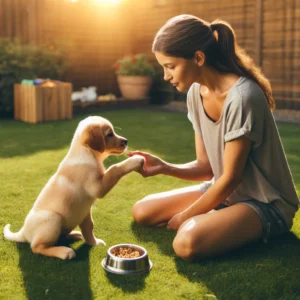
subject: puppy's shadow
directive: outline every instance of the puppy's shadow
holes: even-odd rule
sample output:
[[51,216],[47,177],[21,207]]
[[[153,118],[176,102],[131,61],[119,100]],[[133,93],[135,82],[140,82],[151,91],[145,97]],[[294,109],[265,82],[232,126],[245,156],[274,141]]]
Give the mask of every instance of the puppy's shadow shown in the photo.
[[[75,300],[79,299],[92,300],[93,296],[90,286],[89,279],[89,254],[91,247],[85,244],[80,245],[75,251],[76,253],[76,257],[69,261],[65,261],[55,258],[51,258],[40,255],[33,254],[29,244],[25,243],[18,243],[17,246],[19,253],[19,266],[22,271],[24,285],[28,299],[56,299],[54,300],[66,299],[66,294],[68,299]],[[60,240],[57,245],[69,246],[72,242]]]
[[174,251],[172,247],[172,243],[177,232],[168,230],[164,227],[152,227],[141,225],[135,222],[131,222],[131,227],[132,231],[139,241],[146,242],[155,242],[157,245],[159,249],[163,254],[172,256],[174,255]]

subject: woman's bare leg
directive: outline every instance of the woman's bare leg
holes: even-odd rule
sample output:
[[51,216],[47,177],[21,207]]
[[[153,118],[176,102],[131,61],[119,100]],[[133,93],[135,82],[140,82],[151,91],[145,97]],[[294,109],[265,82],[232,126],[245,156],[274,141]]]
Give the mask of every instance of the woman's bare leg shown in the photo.
[[165,192],[150,195],[137,202],[133,207],[132,212],[133,217],[136,222],[147,225],[160,226],[166,225],[169,220],[176,214],[184,210],[197,200],[199,199],[202,194],[200,188],[199,183],[198,185],[186,187]]
[[236,204],[229,207],[206,214],[195,216],[184,222],[179,229],[173,243],[173,247],[176,254],[186,260],[200,259],[218,255],[251,242],[257,241],[262,237],[263,231],[260,219],[257,213],[250,207],[244,204]]

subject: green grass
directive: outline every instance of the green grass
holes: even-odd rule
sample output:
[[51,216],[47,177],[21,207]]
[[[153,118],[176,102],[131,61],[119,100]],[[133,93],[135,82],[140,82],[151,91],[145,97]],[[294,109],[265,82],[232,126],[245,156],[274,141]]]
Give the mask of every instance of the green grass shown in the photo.
[[[29,245],[5,241],[2,234],[0,246],[0,299],[29,299],[33,300],[48,299],[87,299],[216,299],[300,299],[300,212],[296,216],[291,235],[271,241],[267,244],[259,243],[248,246],[218,258],[195,263],[185,262],[175,256],[172,249],[172,243],[175,233],[164,228],[157,229],[140,226],[134,223],[131,216],[132,204],[147,194],[181,187],[191,183],[168,177],[158,176],[145,179],[136,173],[131,173],[120,181],[118,185],[103,199],[96,201],[93,212],[96,236],[106,241],[107,247],[89,248],[80,241],[70,245],[76,249],[77,257],[72,261],[63,261],[32,254]],[[61,121],[35,125],[31,125],[14,121],[0,121],[0,224],[1,232],[5,224],[12,223],[12,231],[17,231],[21,226],[35,199],[68,150],[72,135],[82,116],[69,121]],[[105,111],[101,115],[111,120],[120,135],[127,136],[131,150],[136,149],[148,151],[174,163],[184,163],[195,158],[192,126],[183,113],[168,113],[140,110]],[[140,244],[146,248],[153,263],[153,269],[147,274],[125,277],[106,273],[101,266],[101,261],[105,256],[108,246],[127,242]],[[294,178],[298,193],[300,189],[300,161],[299,148],[300,126],[284,124],[280,124],[279,129]],[[106,166],[124,160],[125,156],[108,158]]]

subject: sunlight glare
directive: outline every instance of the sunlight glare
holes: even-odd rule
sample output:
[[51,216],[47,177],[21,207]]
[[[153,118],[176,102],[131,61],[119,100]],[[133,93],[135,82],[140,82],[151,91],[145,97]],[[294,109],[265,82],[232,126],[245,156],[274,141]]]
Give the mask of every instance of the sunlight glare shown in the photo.
[[95,3],[104,4],[117,4],[121,1],[119,0],[94,0]]
[[195,227],[196,223],[194,219],[191,219],[188,221],[187,222],[184,226],[184,229],[187,231],[193,229]]

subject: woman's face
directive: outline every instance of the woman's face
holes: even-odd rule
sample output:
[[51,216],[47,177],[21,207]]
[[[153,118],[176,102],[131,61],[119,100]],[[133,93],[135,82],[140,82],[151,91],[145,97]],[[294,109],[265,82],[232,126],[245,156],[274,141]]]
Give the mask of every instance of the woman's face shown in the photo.
[[172,85],[176,87],[178,91],[183,91],[187,89],[195,82],[197,82],[197,78],[199,77],[199,73],[200,69],[194,59],[186,59],[178,57],[171,56],[167,56],[160,52],[155,52],[155,55],[158,62],[164,69],[164,80],[169,81]]

